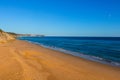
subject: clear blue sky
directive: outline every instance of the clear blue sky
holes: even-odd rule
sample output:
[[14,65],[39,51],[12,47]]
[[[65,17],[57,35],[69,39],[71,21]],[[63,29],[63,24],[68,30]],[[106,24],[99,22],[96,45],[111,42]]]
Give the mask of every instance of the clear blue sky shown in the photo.
[[26,33],[41,34],[59,36],[116,36],[120,37],[120,0],[0,0],[0,28],[1,28],[6,31],[9,31],[19,33]]

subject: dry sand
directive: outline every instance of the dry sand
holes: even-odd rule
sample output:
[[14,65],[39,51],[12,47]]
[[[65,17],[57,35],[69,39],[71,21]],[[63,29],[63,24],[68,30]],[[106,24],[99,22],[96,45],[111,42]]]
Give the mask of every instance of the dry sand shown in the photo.
[[90,61],[80,58],[75,57],[70,55],[55,51],[41,47],[37,45],[36,45],[23,41],[16,40],[8,43],[0,44],[0,80],[120,80],[120,68],[118,67],[114,67],[102,64],[95,62]]

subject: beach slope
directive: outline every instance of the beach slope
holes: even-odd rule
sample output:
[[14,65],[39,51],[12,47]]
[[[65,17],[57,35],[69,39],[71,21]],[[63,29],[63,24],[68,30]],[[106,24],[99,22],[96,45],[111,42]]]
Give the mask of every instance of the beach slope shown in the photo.
[[37,45],[32,44],[24,41],[16,40],[14,41],[2,44],[0,44],[0,80],[120,80],[120,68],[118,67],[114,67],[87,60],[80,58],[76,57],[66,54],[56,51],[44,48]]

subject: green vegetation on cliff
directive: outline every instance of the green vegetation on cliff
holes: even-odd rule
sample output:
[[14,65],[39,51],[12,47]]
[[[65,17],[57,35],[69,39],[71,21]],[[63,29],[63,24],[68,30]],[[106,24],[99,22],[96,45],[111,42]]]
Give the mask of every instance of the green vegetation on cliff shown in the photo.
[[3,32],[2,28],[1,30],[0,28],[0,32]]

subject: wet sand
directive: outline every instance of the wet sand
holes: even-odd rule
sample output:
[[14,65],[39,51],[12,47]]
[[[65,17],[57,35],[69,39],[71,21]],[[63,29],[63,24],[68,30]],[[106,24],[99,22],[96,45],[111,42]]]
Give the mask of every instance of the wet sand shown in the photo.
[[116,67],[110,66],[95,62],[72,56],[72,55],[65,54],[61,52],[56,51],[44,48],[40,46],[29,43],[24,41],[16,40],[14,41],[0,44],[0,80],[120,80],[120,67]]

